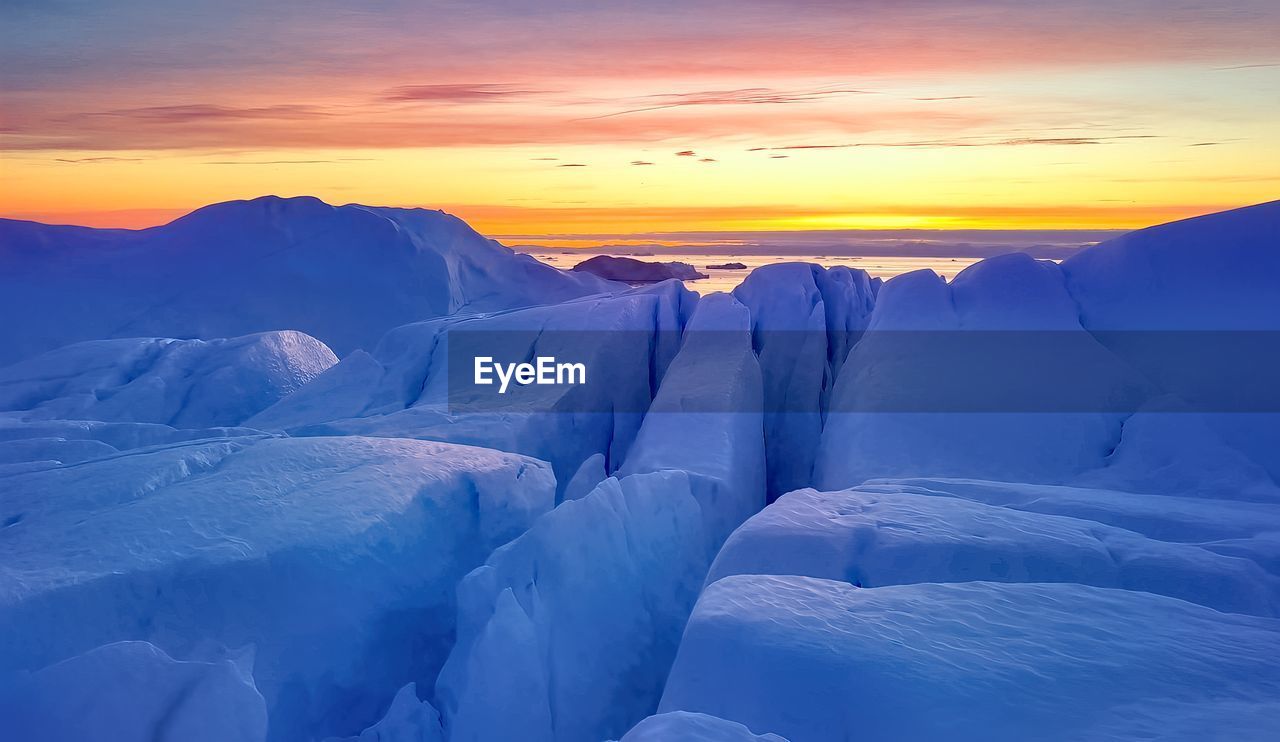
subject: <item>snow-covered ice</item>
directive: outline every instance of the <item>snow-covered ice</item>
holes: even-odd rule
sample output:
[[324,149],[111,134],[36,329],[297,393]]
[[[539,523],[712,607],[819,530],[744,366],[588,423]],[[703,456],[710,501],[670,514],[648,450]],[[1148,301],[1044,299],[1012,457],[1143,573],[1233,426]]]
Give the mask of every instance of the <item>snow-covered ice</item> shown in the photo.
[[586,497],[565,502],[513,541],[495,552],[484,566],[470,574],[459,587],[458,641],[441,675],[437,696],[451,740],[473,742],[507,739],[582,741],[618,736],[653,710],[687,618],[706,573],[712,547],[689,473],[672,471],[608,479]]
[[148,642],[128,641],[98,647],[39,670],[0,677],[0,738],[22,742],[264,742],[268,723],[266,705],[252,682],[249,653],[211,661],[176,661]]
[[[698,298],[675,281],[654,286],[557,304],[494,314],[411,323],[388,332],[371,353],[355,352],[305,387],[247,421],[249,426],[301,435],[356,435],[400,437],[458,442],[530,455],[552,463],[562,490],[586,459],[598,453],[604,456],[606,472],[618,470],[639,430],[643,414],[679,348],[682,329]],[[512,389],[501,408],[453,413],[451,403],[468,401],[450,396],[449,337],[454,332],[474,338],[493,333],[511,342],[527,343],[529,354],[580,360],[608,382],[589,389],[598,399],[584,399],[581,388],[534,386]]]
[[[518,256],[442,213],[270,198],[211,206],[160,228],[126,232],[0,221],[0,314],[25,318],[0,328],[0,414],[0,739],[420,742],[922,739],[1268,739],[1280,733],[1280,416],[1206,407],[1215,386],[1244,393],[1266,372],[1155,354],[1140,332],[1202,331],[1209,361],[1224,350],[1211,331],[1280,331],[1280,202],[1154,227],[1085,250],[1059,265],[1017,254],[981,261],[949,282],[926,270],[881,283],[861,271],[793,263],[759,268],[734,293],[698,296],[672,280],[634,289]],[[480,338],[507,337],[512,357],[580,360],[607,384],[517,387],[499,400],[453,382],[452,355]],[[990,379],[973,371],[984,333],[1053,338],[1080,366],[1058,366],[1035,348],[995,358]],[[1071,399],[1070,411],[963,410],[984,386],[1010,389],[1024,400]]]
[[438,713],[430,703],[419,700],[415,683],[408,683],[397,692],[385,716],[379,721],[356,736],[341,739],[330,738],[324,742],[443,742],[444,738]]
[[635,726],[622,738],[621,742],[718,742],[787,742],[782,737],[772,734],[755,735],[743,725],[703,714],[676,711],[649,717]]
[[[719,553],[708,578],[709,582],[733,574],[781,574],[840,580],[866,588],[901,584],[983,581],[1016,582],[1069,582],[1142,591],[1172,596],[1225,611],[1267,616],[1280,616],[1280,579],[1249,558],[1222,554],[1203,544],[1159,540],[1118,527],[1082,518],[1025,511],[958,498],[909,493],[903,490],[869,491],[858,488],[838,492],[794,491],[779,499],[738,529]],[[1269,512],[1271,524],[1280,523],[1280,505]]]
[[[617,736],[652,711],[687,617],[713,555],[725,537],[765,500],[760,371],[750,346],[748,310],[728,295],[714,294],[700,300],[686,326],[686,340],[668,369],[621,470],[581,498],[567,500],[466,578],[459,589],[458,640],[440,679],[439,698],[451,740],[479,741],[512,738],[574,742]],[[707,408],[752,411],[680,412]],[[490,710],[501,707],[509,713],[496,717]]]
[[[813,484],[826,490],[852,486],[875,476],[961,476],[1022,481],[1058,482],[1103,465],[1119,434],[1124,415],[1100,411],[1122,399],[1135,407],[1150,394],[1144,379],[1085,332],[1058,266],[1018,253],[975,263],[949,284],[930,271],[918,271],[892,279],[879,291],[865,337],[848,355],[836,383],[815,466]],[[1069,352],[1075,363],[1093,370],[1086,379],[1067,381],[1075,385],[1070,392],[1084,404],[1093,401],[1098,411],[1037,412],[1003,408],[977,411],[910,411],[919,398],[961,401],[991,380],[956,367],[974,360],[1009,372],[1006,383],[1025,385],[1028,395],[1067,393],[1020,367],[1021,357],[985,358],[993,332],[1016,333],[994,344],[995,350],[1013,354],[1020,337],[1034,343],[1034,333],[1053,333],[1051,352]],[[975,351],[965,350],[966,332],[974,332]],[[1037,360],[1052,365],[1053,356]]]
[[591,275],[562,272],[480,236],[461,220],[440,211],[329,205],[315,198],[263,198],[210,205],[165,225],[137,231],[54,226],[0,219],[0,316],[24,319],[0,325],[0,364],[82,340],[131,337],[225,338],[272,330],[299,330],[320,339],[341,355],[373,345],[384,332],[403,323],[464,311],[487,311],[554,302],[609,290],[610,283]]
[[797,263],[766,265],[752,272],[732,294],[750,310],[753,346],[762,366],[769,493],[771,498],[810,483],[817,446],[822,431],[825,403],[856,334],[865,329],[881,282],[870,278],[865,271]]
[[304,385],[338,362],[332,351],[322,343],[300,332],[281,331],[223,340],[179,340],[152,338],[86,341],[63,347],[0,369],[0,411],[24,412],[23,419],[52,419],[158,423],[181,429],[238,425]]
[[430,686],[453,638],[455,583],[495,548],[522,531],[553,504],[554,480],[546,464],[484,449],[418,441],[351,437],[291,439],[258,436],[196,442],[139,450],[78,465],[4,477],[0,522],[5,523],[0,552],[0,670],[38,668],[113,641],[147,640],[180,657],[198,656],[212,646],[257,646],[254,678],[269,707],[274,740],[359,732],[400,685],[415,680]]
[[[1160,739],[1196,740],[1206,728],[1230,731],[1233,739],[1265,740],[1273,737],[1280,680],[1280,620],[1222,613],[1187,602],[1147,593],[1067,584],[921,584],[864,589],[842,582],[801,577],[744,575],[724,578],[706,588],[691,618],[663,697],[659,711],[691,711],[739,722],[756,732],[775,732],[795,742],[853,739],[1022,741],[1027,740],[1129,739],[1135,729],[1154,726]],[[1183,709],[1166,724],[1159,721],[1169,707]],[[1178,727],[1181,719],[1199,719],[1197,727]],[[1249,722],[1237,728],[1237,715]]]

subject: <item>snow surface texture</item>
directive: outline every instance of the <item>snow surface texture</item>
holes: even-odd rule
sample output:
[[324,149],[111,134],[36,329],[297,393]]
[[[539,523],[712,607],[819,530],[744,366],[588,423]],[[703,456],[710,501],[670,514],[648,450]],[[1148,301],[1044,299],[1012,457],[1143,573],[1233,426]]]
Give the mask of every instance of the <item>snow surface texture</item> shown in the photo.
[[[1180,412],[1206,381],[1106,340],[1113,329],[1278,329],[1277,203],[1153,228],[1090,249],[1060,266],[1015,256],[981,262],[949,284],[924,271],[880,284],[859,271],[794,264],[759,269],[733,295],[696,296],[672,280],[635,290],[530,263],[437,212],[327,206],[311,199],[265,199],[211,207],[165,227],[135,232],[0,223],[0,310],[32,319],[0,332],[0,381],[0,712],[0,738],[432,742],[538,740],[1138,739],[1273,739],[1280,735],[1277,599],[1280,570],[1280,428],[1277,416]],[[1084,398],[1130,404],[1131,412],[967,414],[858,413],[864,405],[955,389],[938,354],[857,336],[875,330],[1053,330],[1069,338],[1100,372]],[[586,332],[585,361],[611,377],[585,413],[565,388],[521,387],[500,411],[451,412],[447,368],[451,341],[470,331],[525,332],[527,356],[584,350],[563,338]],[[1031,391],[1056,392],[1031,369],[1020,375]]]
[[[1135,728],[1155,726],[1163,739],[1198,739],[1203,728],[1231,730],[1232,739],[1271,739],[1280,688],[1280,620],[1220,613],[1194,604],[1138,591],[1104,589],[1072,584],[923,584],[860,589],[844,582],[799,577],[729,576],[705,589],[687,629],[659,711],[693,711],[737,721],[756,731],[771,731],[796,742],[860,738],[891,740],[1028,740],[1128,739]],[[1182,708],[1172,724],[1163,723],[1161,715],[1168,707]],[[1182,718],[1196,720],[1200,731],[1177,725]]]
[[[850,412],[932,393],[944,396],[957,384],[949,354],[928,339],[912,346],[904,341],[909,331],[1052,331],[1062,338],[1074,338],[1079,354],[1107,372],[1096,375],[1097,389],[1081,391],[1102,404],[1113,398],[1143,399],[1142,379],[1091,337],[1078,323],[1078,310],[1067,292],[1059,267],[1018,253],[980,262],[960,273],[950,285],[929,270],[906,274],[886,284],[880,292],[868,326],[869,334],[849,354],[833,392],[832,410],[822,434],[813,482],[826,490],[854,485],[876,476],[965,476],[1022,481],[1061,481],[1081,471],[1102,467],[1120,434],[1124,415],[1088,412],[1041,413],[1008,411],[984,412]],[[951,392],[963,396],[964,386]]]
[[282,331],[224,340],[127,339],[91,341],[70,345],[0,369],[0,410],[25,412],[24,419],[67,419],[165,424],[179,429],[237,425],[293,392],[338,362],[327,346],[300,332]]
[[732,294],[750,310],[754,348],[762,366],[766,412],[765,427],[770,499],[810,482],[828,396],[849,351],[852,334],[866,329],[881,281],[860,270],[791,263],[765,266],[751,273]]
[[[1270,616],[1280,615],[1280,579],[1249,558],[1218,553],[1211,545],[1159,540],[1131,531],[1081,518],[1031,512],[950,497],[910,494],[902,489],[877,492],[854,489],[831,493],[800,489],[784,496],[736,531],[717,557],[709,582],[730,574],[786,574],[840,580],[863,587],[932,582],[1070,582],[1143,591],[1176,597],[1224,611]],[[1280,527],[1280,507],[1270,507],[1264,515],[1272,528]],[[1132,495],[1114,491],[1109,497],[1119,501]]]
[[482,237],[457,218],[439,211],[328,205],[314,198],[262,198],[207,206],[166,225],[137,231],[57,227],[0,219],[0,316],[24,319],[0,325],[0,364],[81,340],[129,337],[225,338],[272,330],[295,329],[316,337],[343,356],[357,348],[370,348],[384,332],[403,323],[462,311],[487,311],[554,302],[609,290],[610,284],[591,275],[562,272]]
[[702,714],[677,711],[649,717],[637,725],[622,738],[621,742],[671,742],[676,740],[687,742],[787,742],[775,734],[754,735],[743,725]]
[[[530,308],[489,315],[433,320],[406,325],[389,332],[371,353],[355,352],[304,388],[247,421],[248,426],[300,435],[372,435],[451,441],[532,455],[552,464],[562,489],[588,458],[601,453],[606,473],[619,468],[638,432],[643,414],[679,348],[682,329],[698,298],[675,281],[613,295],[581,299],[554,306]],[[606,398],[585,403],[572,387],[540,386],[512,388],[501,411],[450,414],[448,338],[452,331],[474,334],[516,332],[529,344],[526,354],[575,359],[609,378],[609,384],[596,389]]]
[[411,680],[431,681],[445,657],[453,631],[455,584],[494,548],[519,533],[552,505],[555,485],[548,467],[533,460],[487,450],[429,442],[351,437],[287,439],[258,436],[160,447],[65,467],[5,477],[0,522],[6,523],[0,552],[0,671],[37,668],[112,641],[141,638],[185,658],[203,654],[209,646],[257,646],[254,677],[270,709],[273,738],[297,739],[356,732],[372,722],[396,688]]
[[52,742],[263,742],[267,728],[267,712],[263,699],[253,685],[246,656],[207,662],[173,660],[158,648],[146,642],[121,642],[100,647],[37,671],[0,679],[0,737],[6,740]]
[[[687,618],[714,553],[731,530],[765,502],[761,413],[678,413],[681,403],[703,408],[709,400],[733,400],[735,409],[760,409],[760,370],[748,344],[746,308],[727,295],[715,294],[701,300],[689,321],[690,338],[670,365],[656,399],[617,477],[606,480],[583,498],[568,500],[494,555],[459,586],[458,642],[439,678],[438,699],[451,740],[476,741],[511,739],[582,742],[620,735],[653,709]],[[723,338],[739,347],[725,348]]]

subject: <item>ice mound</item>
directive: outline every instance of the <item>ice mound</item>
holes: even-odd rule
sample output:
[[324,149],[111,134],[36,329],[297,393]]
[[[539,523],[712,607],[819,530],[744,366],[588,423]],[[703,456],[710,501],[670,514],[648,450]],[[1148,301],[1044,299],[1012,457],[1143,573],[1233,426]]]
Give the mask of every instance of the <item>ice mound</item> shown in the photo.
[[956,479],[919,479],[873,480],[859,487],[861,491],[882,493],[888,495],[928,495],[959,498],[1029,512],[1068,516],[1122,528],[1161,541],[1199,544],[1216,551],[1229,542],[1236,544],[1264,539],[1270,533],[1280,533],[1280,508],[1274,504],[1228,501],[1180,496],[1131,493],[1104,489]]
[[129,449],[206,439],[262,435],[261,431],[244,428],[176,429],[165,425],[149,423],[111,423],[77,420],[23,420],[24,413],[0,413],[0,473],[56,467],[116,454]]
[[[1028,740],[1130,739],[1135,729],[1154,728],[1162,739],[1196,740],[1204,729],[1231,730],[1233,738],[1267,740],[1275,731],[1274,713],[1280,686],[1280,620],[1228,614],[1163,596],[1069,584],[927,584],[861,589],[846,583],[801,577],[731,576],[706,588],[689,622],[659,710],[703,713],[742,723],[755,732],[770,731],[797,742],[850,738],[912,740]],[[1197,719],[1196,727],[1179,728],[1177,719]],[[1160,714],[1179,708],[1172,724]]]
[[[603,297],[590,297],[553,306],[530,308],[484,316],[413,323],[390,331],[371,354],[355,353],[300,390],[248,421],[253,427],[287,431],[293,435],[367,435],[450,441],[531,455],[552,464],[562,491],[585,460],[597,453],[603,455],[606,473],[619,469],[639,429],[642,417],[681,344],[681,331],[698,297],[675,282]],[[468,402],[450,397],[450,336],[481,337],[491,333],[527,345],[526,353],[581,361],[605,382],[593,387],[531,386],[511,390],[500,408],[452,409],[454,402]]]
[[409,683],[397,692],[385,716],[376,724],[363,731],[360,735],[341,739],[330,738],[324,742],[443,742],[444,738],[440,725],[439,715],[431,704],[418,699],[415,683]]
[[1124,420],[1118,442],[1099,468],[1081,472],[1070,483],[1129,491],[1280,503],[1280,487],[1264,468],[1239,449],[1228,444],[1215,425],[1215,419],[1246,417],[1279,420],[1272,414],[1208,415],[1179,411],[1174,403],[1157,400]]
[[88,341],[60,348],[0,369],[0,411],[19,411],[23,419],[58,419],[156,423],[178,428],[201,428],[238,425],[323,373],[338,360],[325,344],[299,332],[279,331],[223,340],[180,340],[149,338]]
[[652,711],[709,563],[710,542],[688,473],[662,472],[607,480],[584,498],[564,502],[512,542],[496,551],[485,565],[467,576],[459,588],[458,641],[440,677],[436,695],[452,742],[484,742],[503,739],[581,741],[616,737]]
[[714,293],[700,299],[685,329],[685,340],[662,381],[618,476],[661,471],[688,471],[708,530],[717,548],[734,528],[765,504],[765,453],[763,437],[762,386],[760,367],[750,344],[750,317],[747,309],[728,294]]
[[827,399],[850,348],[867,325],[881,281],[872,278],[864,271],[840,267],[828,269],[813,264],[784,263],[764,266],[750,273],[732,294],[750,310],[754,352],[758,355],[763,375],[769,499],[811,483],[814,459],[822,429]]
[[[1084,330],[1058,265],[1013,253],[973,265],[948,284],[931,271],[918,271],[889,280],[878,294],[865,337],[847,356],[835,386],[814,469],[814,486],[829,490],[852,486],[876,476],[958,476],[1019,481],[1062,482],[1086,470],[1100,468],[1118,440],[1125,414],[1103,410],[1138,406],[1153,393],[1148,383]],[[1026,398],[1069,393],[1083,411],[1041,412],[999,408],[968,411],[962,406],[969,396],[999,390],[1001,384],[1020,390]],[[1069,390],[1049,378],[1061,353],[1091,372],[1087,378],[1066,380]],[[1023,348],[1030,354],[1040,347],[1039,337],[1052,337],[1043,357],[987,358],[987,350],[1012,354]],[[912,407],[922,399],[935,400],[942,411]],[[996,381],[976,373],[1003,369],[1007,376]],[[961,406],[954,410],[945,407],[954,400]]]
[[1280,201],[1275,201],[1155,226],[1129,233],[1079,252],[1061,263],[1068,287],[1080,308],[1082,324],[1092,330],[1280,330],[1280,294],[1274,286],[1280,275]]
[[128,337],[222,338],[271,330],[296,329],[320,339],[340,355],[372,346],[385,331],[407,322],[463,311],[487,311],[554,302],[609,290],[611,284],[593,276],[560,271],[482,237],[457,218],[438,211],[328,205],[314,198],[262,198],[207,206],[166,225],[137,231],[57,227],[0,219],[0,316],[25,318],[0,327],[0,363],[6,363],[76,341]]
[[121,642],[96,648],[43,669],[0,679],[0,737],[10,740],[50,742],[262,742],[266,739],[267,719],[266,706],[247,671],[231,658],[208,662],[175,660],[147,642]]
[[73,466],[6,476],[0,504],[0,625],[0,670],[37,668],[112,641],[146,640],[178,656],[194,656],[212,646],[257,645],[254,677],[271,711],[271,739],[292,740],[357,732],[373,722],[395,690],[411,680],[431,685],[453,639],[457,580],[553,506],[555,482],[546,464],[485,449],[419,441],[351,437],[287,439],[258,436],[142,449]]
[[[1068,582],[1151,592],[1191,601],[1223,611],[1269,616],[1280,616],[1280,579],[1249,559],[1224,555],[1197,544],[1161,541],[1121,528],[1073,517],[1030,512],[961,499],[893,491],[884,493],[855,489],[838,492],[796,491],[785,495],[735,531],[717,557],[707,581],[734,574],[781,574],[840,580],[865,588],[904,584],[985,581],[1008,582]],[[1280,519],[1280,507],[1271,516]]]
[[[1212,355],[1218,352],[1214,345],[1231,345],[1229,333],[1215,338],[1215,331],[1280,331],[1280,228],[1280,200],[1138,230],[1080,252],[1061,264],[1069,289],[1079,305],[1083,326],[1123,341],[1126,330],[1206,331],[1203,353]],[[1243,452],[1280,482],[1280,414],[1228,414],[1206,415],[1207,421],[1229,445]],[[1197,375],[1198,364],[1179,359],[1148,357],[1113,341],[1113,351],[1129,360],[1171,392],[1194,398],[1205,380]],[[1275,374],[1274,354],[1262,377],[1251,379],[1254,384],[1269,385]],[[1262,340],[1274,346],[1273,338]]]
[[703,714],[677,711],[648,717],[637,725],[622,738],[621,742],[717,742],[788,742],[774,734],[755,735],[743,725]]
[[[686,341],[671,364],[622,468],[584,497],[567,500],[466,577],[459,589],[458,641],[440,678],[437,695],[451,742],[511,739],[587,742],[620,735],[653,710],[685,622],[714,553],[728,533],[765,502],[760,370],[751,350],[747,309],[726,294],[712,294],[700,300],[686,328]],[[679,412],[686,404],[691,409],[757,410],[753,412]]]

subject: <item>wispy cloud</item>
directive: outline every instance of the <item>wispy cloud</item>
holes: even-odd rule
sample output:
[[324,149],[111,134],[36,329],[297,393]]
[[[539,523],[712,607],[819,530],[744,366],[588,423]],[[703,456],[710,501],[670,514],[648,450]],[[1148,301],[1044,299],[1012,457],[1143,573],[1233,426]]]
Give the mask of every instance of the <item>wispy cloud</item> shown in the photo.
[[99,156],[97,157],[71,158],[55,158],[53,161],[68,164],[89,164],[112,163],[132,163],[143,162],[144,158],[107,156]]
[[1272,68],[1280,67],[1280,62],[1274,62],[1270,63],[1263,63],[1247,64],[1228,66],[1218,67],[1212,68],[1216,71],[1245,70],[1243,69]]
[[636,107],[583,118],[587,120],[607,118],[693,106],[772,105],[812,102],[847,95],[871,95],[877,92],[850,88],[836,88],[790,91],[767,88],[741,88],[743,89],[700,91],[680,93],[656,94],[630,99]]
[[376,161],[372,158],[360,158],[348,157],[346,158],[320,159],[289,159],[267,160],[228,160],[206,161],[200,164],[224,166],[240,166],[245,165],[258,166],[335,164],[349,162],[365,162]]
[[404,85],[393,88],[383,95],[383,100],[405,102],[410,101],[421,102],[466,103],[507,100],[514,98],[521,98],[548,92],[508,84],[482,83],[480,84],[434,84]]
[[288,120],[292,121],[323,118],[334,114],[317,106],[298,104],[286,104],[256,107],[239,107],[200,103],[179,105],[156,106],[122,109],[85,114],[91,117],[116,117],[145,123],[178,124],[224,120]]
[[875,142],[862,142],[831,144],[805,144],[760,148],[752,148],[746,151],[787,150],[820,150],[862,148],[936,148],[959,147],[1006,147],[1029,146],[1085,146],[1098,145],[1117,140],[1156,139],[1159,135],[1118,135],[1097,137],[1028,137],[1006,138],[968,138]]

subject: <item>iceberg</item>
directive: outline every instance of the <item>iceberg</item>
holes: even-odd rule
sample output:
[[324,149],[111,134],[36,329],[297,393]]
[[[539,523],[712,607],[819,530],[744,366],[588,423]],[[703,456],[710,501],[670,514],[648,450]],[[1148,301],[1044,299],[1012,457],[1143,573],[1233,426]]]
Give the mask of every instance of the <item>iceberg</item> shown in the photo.
[[572,272],[588,273],[607,280],[623,282],[635,285],[660,282],[668,279],[685,280],[697,280],[709,277],[689,264],[675,261],[663,262],[652,262],[623,257],[600,255],[586,260],[574,266]]
[[384,332],[408,322],[462,312],[490,311],[557,302],[618,287],[594,276],[564,272],[484,238],[459,219],[439,211],[330,205],[311,197],[286,198],[268,197],[210,205],[165,225],[142,230],[90,229],[0,219],[0,316],[25,318],[0,327],[0,363],[7,363],[77,341],[127,337],[226,338],[273,330],[295,329],[319,339],[341,356],[373,345]]

